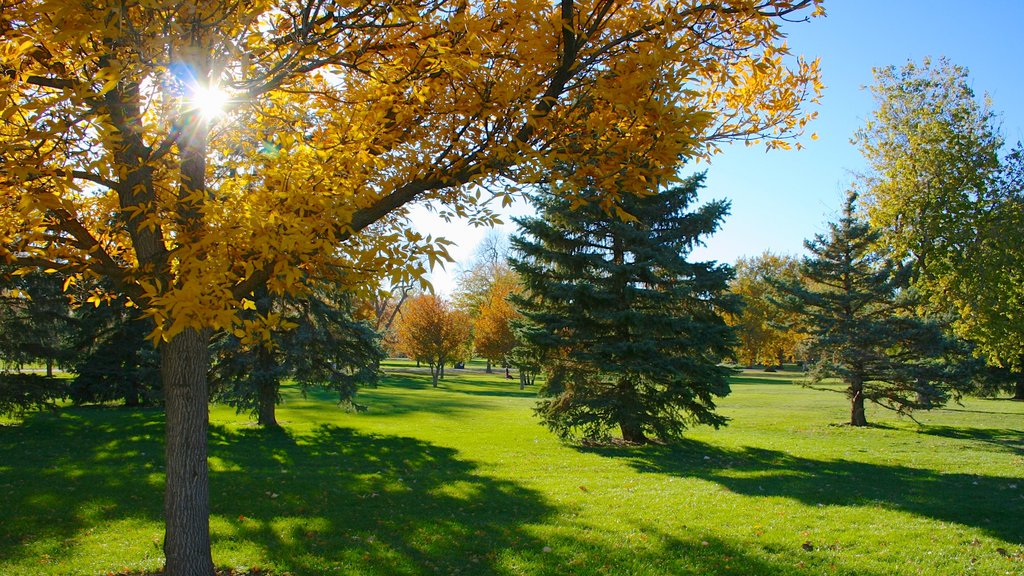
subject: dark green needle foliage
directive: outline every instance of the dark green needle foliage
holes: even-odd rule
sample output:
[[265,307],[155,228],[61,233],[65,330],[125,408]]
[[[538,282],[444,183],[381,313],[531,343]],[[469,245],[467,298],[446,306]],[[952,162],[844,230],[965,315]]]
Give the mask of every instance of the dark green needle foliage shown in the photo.
[[159,369],[159,354],[147,337],[153,328],[152,322],[142,317],[137,307],[126,307],[123,298],[116,298],[111,302],[97,307],[87,304],[75,310],[79,328],[76,333],[75,355],[70,367],[75,374],[69,388],[70,397],[76,404],[123,401],[126,406],[145,406],[161,403],[163,397]]
[[715,412],[715,398],[729,394],[729,370],[718,363],[730,354],[735,336],[723,320],[723,312],[736,312],[739,301],[725,292],[732,268],[713,262],[688,262],[687,255],[718,228],[729,207],[726,202],[713,202],[689,211],[704,178],[695,175],[679,186],[647,197],[623,196],[620,206],[636,220],[628,221],[609,215],[595,202],[572,208],[569,200],[545,195],[536,200],[539,217],[519,219],[522,234],[514,238],[512,265],[524,281],[525,295],[512,298],[525,318],[516,328],[523,343],[516,356],[533,358],[546,375],[537,412],[547,426],[564,437],[591,441],[608,439],[616,427],[626,442],[644,443],[650,434],[662,441],[679,438],[688,424],[724,425],[726,419]]
[[259,424],[266,427],[278,427],[275,406],[280,402],[279,387],[285,378],[292,378],[305,389],[315,386],[337,391],[340,402],[355,406],[353,399],[358,386],[375,385],[379,377],[379,363],[384,357],[379,336],[369,324],[354,319],[350,295],[327,287],[314,288],[305,298],[284,298],[264,292],[255,300],[256,310],[250,314],[280,314],[287,322],[297,325],[293,329],[276,332],[271,342],[246,347],[235,335],[226,333],[215,339],[213,347],[213,365],[210,375],[211,389],[214,398],[235,407],[240,412],[248,412],[256,416]]
[[943,336],[940,324],[914,315],[919,301],[915,292],[909,288],[910,267],[898,265],[876,251],[880,232],[858,217],[855,210],[856,193],[847,196],[839,223],[830,223],[828,235],[818,235],[804,244],[811,254],[801,261],[799,282],[773,282],[783,296],[777,303],[803,316],[802,324],[810,337],[806,344],[808,357],[812,359],[810,376],[815,385],[827,378],[839,378],[851,403],[851,426],[867,425],[864,406],[866,400],[902,413],[941,406],[955,389],[957,374],[952,358],[963,353]]

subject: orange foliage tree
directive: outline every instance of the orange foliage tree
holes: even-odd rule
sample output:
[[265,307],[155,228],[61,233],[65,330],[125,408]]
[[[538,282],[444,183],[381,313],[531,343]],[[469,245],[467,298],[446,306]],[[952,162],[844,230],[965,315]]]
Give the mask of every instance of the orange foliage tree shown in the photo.
[[476,352],[490,362],[505,367],[506,377],[509,378],[510,356],[517,343],[517,340],[511,326],[511,322],[520,315],[507,299],[509,295],[520,290],[515,274],[506,268],[505,273],[495,277],[485,299],[481,305],[478,315],[473,324],[473,341]]
[[401,312],[397,330],[398,345],[401,351],[419,362],[427,363],[430,368],[433,386],[437,388],[439,379],[444,379],[444,369],[446,364],[463,360],[468,356],[470,339],[470,319],[466,314],[453,308],[451,304],[439,296],[431,294],[422,294],[407,301]]
[[[821,12],[820,0],[418,0],[370,1],[275,0],[182,2],[175,0],[0,0],[0,260],[19,267],[60,270],[72,279],[101,278],[152,321],[166,397],[165,574],[210,576],[208,467],[206,454],[208,345],[213,331],[228,329],[264,337],[280,320],[269,315],[242,324],[238,311],[251,306],[254,289],[301,295],[306,279],[329,267],[342,266],[352,287],[368,286],[381,271],[395,284],[423,276],[426,262],[447,258],[445,244],[410,231],[405,212],[412,203],[439,201],[445,215],[487,224],[494,218],[480,200],[515,193],[506,183],[536,183],[549,177],[552,167],[586,159],[585,167],[552,183],[556,192],[570,195],[583,180],[615,193],[591,200],[614,212],[617,193],[642,192],[674,178],[679,160],[712,154],[724,140],[741,140],[786,148],[811,117],[802,107],[820,91],[818,65],[789,55],[780,24]],[[97,291],[88,298],[97,305],[113,296]]]

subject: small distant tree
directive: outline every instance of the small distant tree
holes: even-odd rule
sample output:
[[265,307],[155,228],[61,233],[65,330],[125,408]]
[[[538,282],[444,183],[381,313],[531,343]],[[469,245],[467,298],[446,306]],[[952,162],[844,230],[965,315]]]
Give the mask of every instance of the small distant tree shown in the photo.
[[828,235],[817,235],[805,244],[811,255],[803,259],[800,266],[800,282],[777,281],[772,284],[784,295],[778,303],[800,316],[808,337],[805,350],[813,360],[810,376],[815,385],[827,378],[839,378],[845,387],[842,391],[851,401],[850,425],[866,426],[865,400],[904,413],[943,405],[954,388],[947,379],[951,375],[944,357],[950,351],[939,324],[914,316],[914,309],[919,303],[916,292],[908,288],[911,268],[894,263],[876,251],[880,232],[873,229],[855,213],[856,193],[847,196],[839,223],[830,223]]
[[397,331],[399,346],[409,357],[427,364],[430,368],[433,386],[437,388],[439,380],[444,378],[444,369],[446,364],[465,359],[469,352],[470,330],[470,318],[464,313],[457,310],[447,301],[437,295],[423,294],[408,300],[402,312]]
[[507,274],[494,281],[474,323],[474,349],[490,363],[502,366],[505,370],[506,378],[510,378],[511,355],[517,343],[511,324],[519,315],[507,298],[518,290],[518,284],[513,274]]
[[[459,273],[453,297],[453,305],[468,316],[476,328],[485,306],[490,300],[493,292],[496,288],[502,290],[505,285],[516,282],[515,275],[508,266],[509,246],[508,237],[500,232],[491,229],[482,239],[476,249],[472,262]],[[478,354],[486,359],[486,373],[492,373],[493,351],[481,350],[476,343],[478,336],[474,334],[474,346]],[[485,349],[490,345],[486,341],[491,335],[485,335]]]
[[398,350],[396,329],[399,316],[403,306],[410,297],[418,293],[418,284],[411,282],[401,282],[385,286],[381,286],[370,298],[360,298],[355,313],[355,318],[367,321],[380,336],[382,345],[386,354],[395,354]]
[[802,337],[796,327],[796,319],[792,313],[774,304],[771,298],[775,292],[770,283],[769,278],[792,280],[799,278],[798,261],[792,257],[775,255],[768,252],[756,257],[738,259],[735,268],[735,276],[730,283],[730,292],[741,298],[743,305],[741,312],[735,315],[727,315],[727,320],[737,333],[738,341],[736,356],[740,362],[749,366],[762,363],[768,370],[781,365],[786,359],[795,357]]
[[539,216],[518,220],[524,234],[513,238],[513,267],[524,281],[524,295],[511,297],[524,317],[517,330],[533,353],[519,355],[543,364],[546,379],[537,413],[550,428],[564,437],[604,439],[616,426],[626,442],[645,443],[650,433],[665,441],[679,437],[689,422],[721,426],[726,419],[715,412],[714,398],[729,394],[729,370],[719,363],[730,354],[735,339],[722,314],[737,312],[738,300],[725,292],[732,268],[713,262],[691,262],[686,259],[691,250],[718,227],[728,208],[725,203],[715,202],[690,210],[704,176],[695,176],[677,187],[644,197],[622,198],[621,217],[609,214],[596,201],[579,206],[556,196],[543,196],[538,202]]

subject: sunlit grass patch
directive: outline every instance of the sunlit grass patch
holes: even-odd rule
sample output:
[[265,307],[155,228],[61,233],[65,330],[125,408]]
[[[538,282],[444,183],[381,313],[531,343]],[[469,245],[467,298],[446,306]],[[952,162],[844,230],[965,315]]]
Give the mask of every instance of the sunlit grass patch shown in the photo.
[[[345,412],[330,393],[301,394],[288,387],[279,414],[284,430],[262,431],[228,407],[214,406],[211,413],[210,460],[211,527],[215,564],[235,574],[358,575],[498,574],[503,575],[627,574],[650,575],[763,574],[767,575],[1024,574],[1024,430],[1024,403],[971,399],[919,417],[922,426],[877,409],[868,412],[873,428],[841,427],[848,410],[842,395],[808,390],[791,381],[800,373],[745,371],[734,378],[733,393],[720,404],[731,425],[720,430],[695,429],[678,446],[574,447],[559,442],[530,416],[535,392],[473,363],[465,370],[451,370],[437,389],[409,362],[389,362],[382,386],[358,394],[366,412]],[[0,574],[151,574],[162,565],[162,415],[158,410],[85,409],[32,414],[22,423],[0,428]]]

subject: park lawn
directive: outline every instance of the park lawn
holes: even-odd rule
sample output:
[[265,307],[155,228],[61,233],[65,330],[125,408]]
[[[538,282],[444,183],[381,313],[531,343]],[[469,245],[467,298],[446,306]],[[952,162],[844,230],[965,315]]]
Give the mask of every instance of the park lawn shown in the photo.
[[[869,406],[870,429],[841,426],[849,413],[843,397],[792,385],[793,373],[745,372],[734,379],[733,393],[719,407],[732,421],[720,430],[697,428],[679,446],[581,448],[560,442],[530,415],[535,393],[471,363],[469,370],[450,370],[438,389],[431,388],[428,373],[393,361],[382,387],[359,393],[365,412],[343,412],[328,393],[304,397],[289,387],[279,413],[282,431],[262,431],[227,407],[212,407],[210,436],[212,533],[214,563],[239,573],[409,575],[447,574],[554,575],[624,574],[665,575],[759,575],[1024,574],[1024,402],[975,399],[918,416],[921,425]],[[89,407],[28,415],[23,423],[0,425],[0,575],[143,574],[162,565],[162,416],[160,411]]]

